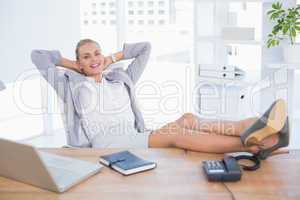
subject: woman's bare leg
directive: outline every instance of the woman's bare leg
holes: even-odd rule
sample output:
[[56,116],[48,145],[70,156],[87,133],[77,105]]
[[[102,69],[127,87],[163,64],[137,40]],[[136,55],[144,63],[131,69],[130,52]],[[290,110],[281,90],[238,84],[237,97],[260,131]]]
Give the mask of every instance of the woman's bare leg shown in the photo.
[[[235,137],[223,135],[213,134],[208,133],[195,130],[191,130],[180,127],[177,123],[173,122],[168,124],[160,129],[155,131],[150,135],[149,142],[149,147],[161,148],[166,147],[174,147],[196,151],[202,152],[213,153],[223,153],[243,151],[255,153],[259,150],[259,146],[254,145],[250,147],[245,147],[243,146],[239,137]],[[273,138],[269,139],[267,138],[265,142],[262,142],[264,146],[268,145],[275,144],[277,138]]]
[[238,136],[238,137],[242,134],[244,130],[257,120],[257,118],[253,117],[254,118],[249,118],[239,121],[214,120],[199,119],[198,117],[191,113],[186,113],[181,117],[177,120],[175,122],[181,127],[187,129],[201,131],[218,134],[221,135],[234,136]]

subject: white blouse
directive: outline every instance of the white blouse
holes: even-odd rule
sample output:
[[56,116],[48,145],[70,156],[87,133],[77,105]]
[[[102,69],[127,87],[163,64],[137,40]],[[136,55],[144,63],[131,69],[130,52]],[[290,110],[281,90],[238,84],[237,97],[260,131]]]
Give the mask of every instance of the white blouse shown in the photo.
[[103,77],[100,83],[96,82],[93,78],[88,78],[89,81],[85,82],[85,87],[79,89],[79,103],[82,111],[81,116],[82,122],[86,129],[92,142],[93,147],[105,148],[108,147],[113,148],[136,147],[148,147],[148,142],[149,132],[141,133],[137,132],[134,126],[135,118],[131,106],[130,98],[124,83],[118,82],[117,81],[113,82],[109,81]]

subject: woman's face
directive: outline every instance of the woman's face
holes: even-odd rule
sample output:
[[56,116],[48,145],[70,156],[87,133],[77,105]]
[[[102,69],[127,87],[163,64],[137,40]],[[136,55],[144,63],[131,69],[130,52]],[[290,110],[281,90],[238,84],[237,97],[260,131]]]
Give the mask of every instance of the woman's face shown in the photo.
[[79,48],[79,57],[78,61],[77,61],[80,68],[86,76],[93,76],[98,74],[102,72],[104,68],[104,61],[105,61],[104,57],[101,53],[101,49],[99,48],[97,44],[90,42],[92,43],[87,43],[83,45]]

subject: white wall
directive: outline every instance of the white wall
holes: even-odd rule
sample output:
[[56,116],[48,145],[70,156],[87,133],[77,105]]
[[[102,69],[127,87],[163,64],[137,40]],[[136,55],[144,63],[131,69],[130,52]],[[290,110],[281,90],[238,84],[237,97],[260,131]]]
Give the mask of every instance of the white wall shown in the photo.
[[[35,69],[35,66],[31,63],[30,54],[32,49],[57,49],[61,51],[62,55],[71,58],[75,58],[74,52],[75,46],[80,38],[80,0],[0,0],[0,79],[6,83],[7,89],[0,94],[0,136],[18,140],[34,136],[43,132],[47,126],[52,126],[52,122],[58,121],[58,115],[49,118],[45,115],[32,113],[40,113],[33,109],[26,112],[15,102],[14,86],[14,82],[20,75],[25,73],[26,70]],[[37,108],[41,110],[41,87],[38,79],[31,81],[26,81],[22,90],[22,99],[28,107]]]
[[0,0],[0,42],[1,46],[0,51],[0,65],[1,63],[0,79],[6,82],[10,82],[16,79],[17,75],[23,70],[33,68],[30,58],[30,53],[32,49],[40,48],[47,49],[60,49],[63,54],[71,58],[74,56],[74,50],[76,43],[80,37],[80,13],[79,0]]

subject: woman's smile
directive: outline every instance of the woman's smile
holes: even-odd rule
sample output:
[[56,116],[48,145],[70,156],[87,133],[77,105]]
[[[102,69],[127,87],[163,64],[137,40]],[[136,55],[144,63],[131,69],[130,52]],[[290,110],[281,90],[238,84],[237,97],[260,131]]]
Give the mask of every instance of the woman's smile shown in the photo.
[[90,67],[94,69],[99,67],[101,65],[99,64],[92,64]]

